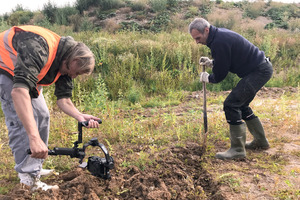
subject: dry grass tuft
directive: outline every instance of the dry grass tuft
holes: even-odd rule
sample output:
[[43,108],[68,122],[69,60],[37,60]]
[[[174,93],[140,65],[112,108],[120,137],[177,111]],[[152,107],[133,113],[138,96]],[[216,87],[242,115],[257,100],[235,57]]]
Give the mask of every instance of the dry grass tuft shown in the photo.
[[120,26],[116,21],[112,19],[108,19],[108,21],[107,19],[105,23],[104,30],[105,30],[110,33],[114,33],[119,29],[121,28],[121,24]]

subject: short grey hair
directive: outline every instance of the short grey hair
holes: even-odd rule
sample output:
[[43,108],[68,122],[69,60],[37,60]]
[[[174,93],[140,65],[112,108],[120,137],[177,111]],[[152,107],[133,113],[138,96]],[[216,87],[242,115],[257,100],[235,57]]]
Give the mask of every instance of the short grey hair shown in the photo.
[[203,18],[196,18],[190,23],[189,28],[189,32],[190,34],[192,30],[195,29],[199,31],[199,32],[203,34],[206,27],[210,28],[210,23],[206,20]]

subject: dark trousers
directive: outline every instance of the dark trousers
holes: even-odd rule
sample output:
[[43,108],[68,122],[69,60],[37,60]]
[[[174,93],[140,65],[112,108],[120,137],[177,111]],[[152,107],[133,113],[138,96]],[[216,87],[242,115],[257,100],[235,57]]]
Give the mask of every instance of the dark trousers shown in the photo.
[[232,125],[238,125],[243,123],[242,119],[243,120],[248,120],[252,119],[256,117],[253,112],[249,105],[254,98],[256,94],[270,79],[272,75],[273,71],[272,64],[266,58],[265,61],[259,65],[257,69],[240,80],[237,85],[228,96],[224,102],[224,110],[227,122]]

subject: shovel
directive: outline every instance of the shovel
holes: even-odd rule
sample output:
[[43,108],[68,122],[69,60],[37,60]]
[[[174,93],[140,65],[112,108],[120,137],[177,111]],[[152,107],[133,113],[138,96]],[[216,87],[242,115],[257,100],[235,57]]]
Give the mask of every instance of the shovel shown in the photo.
[[[208,131],[207,114],[206,97],[206,82],[202,82],[203,88],[203,112],[204,128],[204,134],[203,143],[205,149],[206,146],[207,137]],[[202,72],[205,72],[205,65],[201,62],[201,58],[199,61],[200,66],[202,66]]]

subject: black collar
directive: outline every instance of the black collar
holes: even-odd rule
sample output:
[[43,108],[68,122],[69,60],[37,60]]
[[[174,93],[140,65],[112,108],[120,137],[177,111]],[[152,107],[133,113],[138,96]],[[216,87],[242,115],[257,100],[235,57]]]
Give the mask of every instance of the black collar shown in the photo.
[[218,28],[214,27],[216,26],[210,25],[209,34],[208,38],[207,39],[207,46],[210,47],[211,43],[212,43],[216,33],[218,30]]

